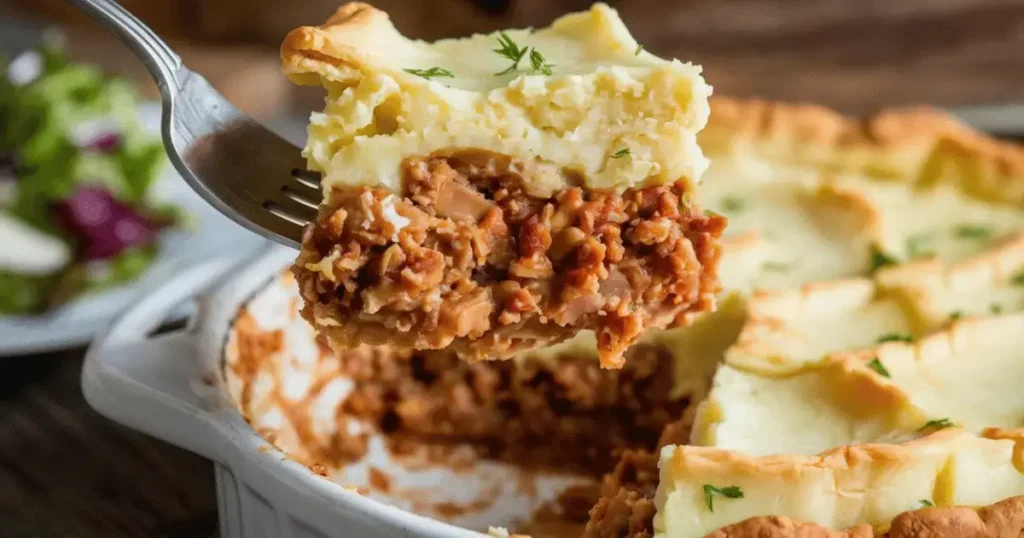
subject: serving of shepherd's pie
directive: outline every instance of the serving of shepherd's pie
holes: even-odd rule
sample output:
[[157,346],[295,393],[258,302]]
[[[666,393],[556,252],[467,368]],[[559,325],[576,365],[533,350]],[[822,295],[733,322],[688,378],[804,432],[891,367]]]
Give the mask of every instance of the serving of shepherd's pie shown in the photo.
[[316,225],[307,231],[295,270],[307,304],[306,317],[340,349],[376,343],[412,349],[456,349],[467,359],[500,358],[567,339],[585,328],[596,332],[603,366],[622,367],[622,353],[648,329],[686,324],[693,313],[712,309],[717,285],[718,240],[725,219],[703,211],[692,194],[708,164],[695,139],[707,120],[710,89],[696,66],[655,57],[634,41],[614,10],[602,4],[558,19],[549,28],[505,32],[427,43],[402,37],[384,13],[364,4],[346,3],[323,26],[299,28],[288,35],[282,47],[283,70],[296,82],[323,85],[327,92],[325,110],[312,116],[306,153],[310,170],[322,173],[325,199]]

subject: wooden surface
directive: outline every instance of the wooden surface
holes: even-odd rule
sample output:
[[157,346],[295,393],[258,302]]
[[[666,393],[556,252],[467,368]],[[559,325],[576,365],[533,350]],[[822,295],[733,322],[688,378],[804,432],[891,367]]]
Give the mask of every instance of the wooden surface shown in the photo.
[[90,538],[133,537],[204,538],[216,536],[217,520],[212,464],[199,457],[117,425],[90,410],[79,390],[82,350],[35,356],[0,358],[0,497],[0,538]]

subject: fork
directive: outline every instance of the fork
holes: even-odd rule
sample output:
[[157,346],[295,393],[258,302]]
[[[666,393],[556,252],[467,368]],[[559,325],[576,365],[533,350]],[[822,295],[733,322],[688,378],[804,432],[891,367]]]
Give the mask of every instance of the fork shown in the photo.
[[281,138],[236,108],[200,75],[186,68],[177,54],[151,29],[114,0],[67,0],[99,22],[124,43],[144,64],[159,87],[162,99],[161,133],[164,145],[172,164],[192,189],[224,215],[255,233],[296,249],[301,241],[302,229],[314,219],[322,194],[319,174],[306,171],[299,148]]

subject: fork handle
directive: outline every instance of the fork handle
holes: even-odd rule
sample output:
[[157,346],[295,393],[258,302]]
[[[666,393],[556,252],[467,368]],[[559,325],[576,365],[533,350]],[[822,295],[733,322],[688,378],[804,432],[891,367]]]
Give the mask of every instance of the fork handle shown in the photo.
[[118,38],[141,60],[157,83],[164,98],[168,98],[172,92],[178,85],[178,74],[182,66],[181,58],[150,28],[114,0],[67,0],[101,24],[109,31]]

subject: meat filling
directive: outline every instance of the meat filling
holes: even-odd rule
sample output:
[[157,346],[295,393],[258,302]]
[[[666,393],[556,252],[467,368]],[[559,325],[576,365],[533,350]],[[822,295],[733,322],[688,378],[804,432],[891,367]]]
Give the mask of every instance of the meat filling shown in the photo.
[[717,289],[718,240],[726,223],[723,217],[702,212],[691,199],[684,182],[613,192],[567,187],[543,191],[544,182],[525,179],[547,172],[486,151],[464,150],[405,160],[403,167],[404,191],[399,195],[385,189],[366,186],[335,190],[321,209],[317,222],[307,229],[294,271],[306,304],[302,313],[340,349],[367,344],[419,350],[448,348],[468,360],[507,357],[516,352],[557,343],[585,328],[596,331],[602,367],[620,368],[624,350],[649,328],[680,326],[692,312],[712,310]]

